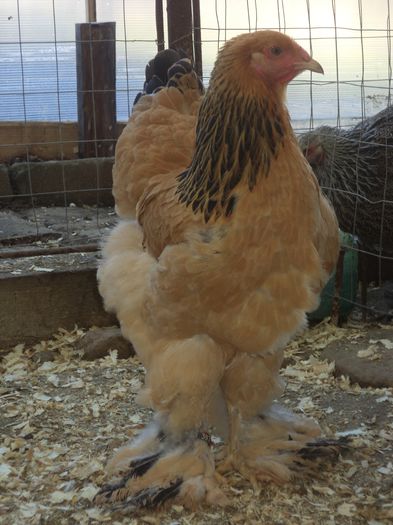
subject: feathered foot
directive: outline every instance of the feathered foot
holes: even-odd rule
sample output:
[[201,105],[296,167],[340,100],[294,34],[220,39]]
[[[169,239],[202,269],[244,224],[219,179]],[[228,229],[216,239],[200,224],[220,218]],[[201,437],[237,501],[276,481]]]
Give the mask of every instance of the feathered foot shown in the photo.
[[347,448],[348,440],[341,438],[336,440],[319,438],[320,432],[319,426],[312,420],[297,416],[277,405],[273,405],[267,412],[250,421],[243,422],[238,443],[238,449],[236,454],[230,453],[230,463],[226,458],[218,468],[218,472],[225,472],[232,468],[237,470],[257,488],[260,481],[270,480],[278,484],[287,482],[296,475],[310,475],[320,467],[322,461],[337,459],[341,450]]
[[117,475],[116,481],[104,486],[95,497],[95,502],[99,504],[110,502],[122,507],[143,508],[158,508],[170,501],[180,503],[189,508],[193,508],[203,502],[223,505],[227,504],[227,500],[222,491],[218,488],[213,456],[206,435],[201,433],[193,436],[189,436],[180,443],[173,443],[161,433],[150,428],[133,443],[119,450],[108,466],[110,473]]
[[346,436],[342,436],[338,438],[319,438],[307,443],[306,446],[299,450],[297,453],[298,458],[296,464],[300,466],[306,465],[308,461],[314,462],[315,461],[320,463],[325,459],[332,461],[334,461],[338,459],[341,452],[348,451],[351,441],[350,437]]

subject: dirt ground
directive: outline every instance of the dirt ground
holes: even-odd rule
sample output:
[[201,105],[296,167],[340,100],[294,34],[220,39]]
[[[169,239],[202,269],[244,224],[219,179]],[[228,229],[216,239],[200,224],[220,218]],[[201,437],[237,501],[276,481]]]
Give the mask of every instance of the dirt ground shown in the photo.
[[117,222],[117,218],[113,208],[106,207],[69,205],[68,207],[61,207],[57,206],[47,207],[42,206],[33,208],[21,207],[14,210],[0,210],[0,242],[3,247],[25,245],[31,248],[55,247],[67,245],[90,243],[98,242]]
[[287,385],[282,402],[296,411],[318,419],[325,435],[351,435],[352,439],[350,450],[339,458],[338,462],[321,470],[314,479],[296,479],[286,486],[262,484],[257,494],[248,482],[236,474],[229,475],[224,490],[232,502],[228,508],[205,507],[190,512],[178,504],[160,512],[126,510],[122,512],[95,506],[91,500],[105,480],[104,465],[114,449],[139,432],[151,415],[134,404],[134,397],[144,379],[144,370],[136,358],[117,360],[116,348],[105,358],[91,362],[83,360],[73,345],[84,336],[84,331],[76,329],[71,333],[61,331],[50,340],[32,347],[16,346],[0,365],[0,426],[1,430],[0,455],[0,523],[9,525],[30,524],[135,524],[191,525],[195,524],[338,525],[354,524],[387,525],[393,521],[393,389],[362,388],[351,384],[347,378],[333,376],[334,364],[321,360],[320,353],[328,342],[338,340],[353,341],[367,330],[367,326],[337,328],[323,322],[302,335],[287,348],[285,364],[282,373]]

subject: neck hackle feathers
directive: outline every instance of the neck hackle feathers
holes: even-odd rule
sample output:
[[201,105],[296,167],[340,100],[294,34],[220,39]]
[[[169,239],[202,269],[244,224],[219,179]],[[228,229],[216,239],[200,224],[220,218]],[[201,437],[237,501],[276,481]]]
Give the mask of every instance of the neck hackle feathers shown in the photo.
[[180,201],[191,207],[194,213],[202,212],[205,222],[222,216],[229,217],[234,211],[236,205],[238,185],[243,181],[251,192],[259,179],[268,175],[272,158],[277,155],[288,125],[286,112],[277,98],[265,88],[262,81],[258,79],[259,93],[250,87],[255,81],[251,76],[249,89],[245,89],[235,83],[235,79],[244,78],[244,74],[235,70],[242,69],[249,63],[243,41],[236,51],[236,39],[232,40],[221,51],[212,74],[209,87],[200,108],[196,132],[196,150],[190,167],[179,176],[178,193]]
[[211,77],[209,86],[200,108],[196,131],[196,149],[190,167],[179,176],[177,192],[180,202],[191,207],[194,213],[202,213],[205,221],[222,217],[230,217],[235,210],[240,184],[252,191],[258,182],[269,175],[272,160],[278,155],[286,136],[292,132],[284,101],[286,84],[295,76],[305,69],[322,72],[322,67],[288,36],[272,31],[259,31],[236,37],[226,43],[219,53]]

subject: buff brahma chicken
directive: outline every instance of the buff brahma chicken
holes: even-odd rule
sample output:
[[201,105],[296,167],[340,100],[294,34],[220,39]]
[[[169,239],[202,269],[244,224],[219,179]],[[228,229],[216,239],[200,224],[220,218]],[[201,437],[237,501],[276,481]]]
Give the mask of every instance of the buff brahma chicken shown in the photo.
[[[224,504],[228,501],[220,485],[223,473],[235,469],[254,483],[269,479],[279,483],[287,481],[316,453],[334,448],[334,443],[319,439],[319,426],[312,420],[288,412],[273,401],[282,394],[283,384],[279,374],[285,344],[306,325],[306,313],[316,308],[322,288],[336,263],[339,247],[337,221],[297,143],[285,104],[286,85],[305,69],[322,74],[322,66],[288,36],[272,31],[260,31],[233,37],[219,52],[206,94],[202,97],[199,79],[191,69],[171,75],[169,85],[155,94],[141,97],[117,145],[114,172],[114,194],[120,223],[111,233],[103,249],[103,260],[98,271],[99,287],[107,309],[116,313],[124,336],[131,341],[146,369],[146,381],[138,400],[156,412],[153,421],[135,440],[118,450],[107,466],[112,482],[102,488],[95,500],[100,503],[110,501],[138,507],[154,507],[172,499],[190,507],[199,503]],[[210,436],[211,428],[227,442],[224,456],[214,457]]]

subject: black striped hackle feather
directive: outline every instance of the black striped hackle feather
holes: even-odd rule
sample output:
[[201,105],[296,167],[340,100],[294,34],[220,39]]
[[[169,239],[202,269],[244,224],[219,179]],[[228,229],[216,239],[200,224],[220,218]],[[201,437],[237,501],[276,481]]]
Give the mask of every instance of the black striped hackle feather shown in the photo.
[[228,73],[229,64],[222,50],[211,76],[209,87],[203,99],[198,116],[196,131],[196,150],[190,167],[179,176],[177,192],[180,202],[192,207],[193,213],[202,213],[205,221],[222,216],[229,216],[233,213],[237,199],[236,188],[242,180],[246,180],[249,191],[253,190],[258,178],[265,177],[269,174],[272,159],[277,156],[284,136],[287,116],[286,112],[279,111],[278,103],[266,89],[265,95],[256,96],[252,91],[240,90]]

